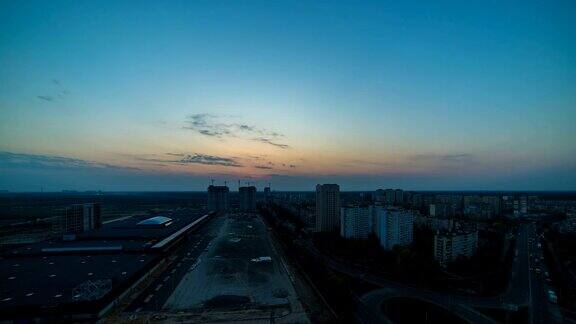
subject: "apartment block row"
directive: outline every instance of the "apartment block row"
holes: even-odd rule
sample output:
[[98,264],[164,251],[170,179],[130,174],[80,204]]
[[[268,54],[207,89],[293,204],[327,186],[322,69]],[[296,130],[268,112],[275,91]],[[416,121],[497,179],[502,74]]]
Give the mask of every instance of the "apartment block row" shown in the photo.
[[370,205],[340,206],[340,199],[339,186],[335,184],[324,184],[316,186],[316,232],[322,232],[339,231],[341,236],[350,239],[366,239],[369,235],[374,234],[380,242],[381,246],[385,249],[392,249],[395,245],[404,246],[408,245],[412,242],[413,236],[413,221],[414,217],[412,211],[406,210],[396,207],[377,205]]

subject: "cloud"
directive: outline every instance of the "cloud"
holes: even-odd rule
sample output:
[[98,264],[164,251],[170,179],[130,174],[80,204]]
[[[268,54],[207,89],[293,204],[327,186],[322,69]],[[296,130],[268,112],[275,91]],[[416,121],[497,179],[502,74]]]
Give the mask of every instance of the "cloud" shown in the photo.
[[286,144],[275,142],[268,138],[262,137],[256,137],[258,138],[254,138],[251,140],[256,141],[262,143],[271,145],[282,149],[286,149],[290,148],[290,146]]
[[361,165],[380,166],[389,166],[393,165],[393,163],[387,162],[369,161],[367,160],[356,159],[352,159],[342,164],[349,165]]
[[41,155],[20,153],[4,152],[0,152],[0,165],[5,166],[17,167],[22,166],[31,167],[60,168],[72,168],[76,169],[83,168],[92,168],[125,169],[138,170],[137,168],[121,166],[74,158],[51,155]]
[[186,121],[188,125],[183,128],[193,130],[203,135],[208,136],[214,136],[219,137],[224,135],[224,130],[219,126],[209,121],[213,116],[209,114],[195,114],[187,117]]
[[186,154],[182,153],[174,153],[170,152],[168,153],[160,154],[136,155],[132,155],[133,158],[139,161],[160,163],[161,165],[166,166],[172,164],[193,164],[214,165],[218,165],[236,167],[240,167],[242,166],[235,157],[223,157],[199,153]]
[[467,153],[455,153],[451,154],[416,154],[411,156],[410,159],[414,161],[433,161],[454,162],[462,162],[469,161],[474,158],[474,155]]
[[154,165],[163,166],[167,166],[167,165],[180,162],[180,160],[171,160],[160,158],[149,157],[133,156],[134,159],[138,161],[148,162],[152,162],[157,163]]
[[228,132],[224,131],[219,131],[207,130],[201,129],[203,130],[198,130],[199,133],[206,136],[210,136],[221,137],[222,135],[226,135],[229,134]]
[[45,101],[51,102],[55,101],[55,98],[51,96],[39,95],[38,94],[37,98]]
[[194,164],[213,165],[217,165],[235,167],[241,167],[242,165],[237,162],[234,158],[222,157],[215,156],[203,154],[195,153],[196,154],[187,155],[182,158],[179,162],[184,164],[188,164],[190,163]]
[[261,155],[248,155],[247,157],[251,159],[257,160],[261,160],[267,157],[268,156],[263,154]]
[[[182,171],[145,169],[139,170],[81,159],[51,155],[41,155],[6,152],[0,152],[0,189],[15,191],[35,191],[41,188],[52,191],[64,189],[118,191],[146,191],[205,190],[211,179],[215,179],[219,184],[227,180],[231,183],[238,179],[254,179],[259,188],[270,181],[276,189],[290,191],[313,190],[316,183],[339,183],[343,191],[351,190],[355,191],[374,190],[383,186],[397,187],[409,190],[566,190],[573,191],[576,187],[576,173],[573,164],[560,167],[555,165],[544,168],[522,169],[514,171],[497,169],[484,173],[455,175],[450,172],[399,173],[394,171],[386,172],[358,174],[290,174],[290,172],[280,171],[273,174],[243,174],[230,172],[243,169],[226,169],[222,172],[217,173],[189,170]],[[172,163],[180,163],[180,159],[195,154],[171,153],[163,153],[146,157],[171,159]],[[457,154],[433,155],[434,159],[459,159],[464,157]],[[224,159],[238,160],[238,157],[225,157]],[[266,160],[256,164],[266,166]]]
[[221,116],[205,113],[197,114],[188,115],[186,119],[186,125],[182,128],[194,131],[202,135],[210,137],[221,138],[231,137],[248,139],[275,146],[284,149],[289,147],[288,145],[277,142],[277,139],[284,137],[282,133],[258,127],[244,123],[222,122],[222,119],[227,116]]
[[255,168],[269,170],[274,168],[272,166],[264,165],[258,165],[254,166]]
[[257,130],[255,128],[254,126],[250,126],[243,124],[239,125],[238,124],[238,128],[243,131],[253,132]]
[[235,137],[235,132],[240,131],[248,131],[249,126],[245,125],[241,125],[224,123],[220,122],[220,118],[218,116],[211,114],[201,113],[203,114],[194,114],[187,116],[186,121],[187,125],[183,128],[195,131],[203,135],[207,136],[216,137],[220,138],[228,136]]
[[445,161],[457,161],[468,160],[474,157],[473,156],[472,154],[465,153],[462,153],[458,154],[448,154],[441,156],[441,159]]
[[37,95],[36,97],[41,100],[49,102],[53,102],[61,100],[64,100],[65,98],[69,93],[69,91],[64,88],[59,80],[55,79],[52,79],[52,83],[49,95]]

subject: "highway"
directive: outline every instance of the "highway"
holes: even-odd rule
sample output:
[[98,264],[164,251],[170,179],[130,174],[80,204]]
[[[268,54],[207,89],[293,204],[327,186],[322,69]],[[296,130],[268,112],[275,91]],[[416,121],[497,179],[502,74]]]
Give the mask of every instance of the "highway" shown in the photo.
[[549,301],[548,291],[554,289],[546,280],[548,271],[549,271],[543,259],[543,253],[541,245],[541,241],[534,225],[530,224],[527,229],[528,235],[528,240],[526,244],[529,255],[528,259],[529,303],[529,313],[530,323],[560,323],[563,321],[561,312],[557,304]]

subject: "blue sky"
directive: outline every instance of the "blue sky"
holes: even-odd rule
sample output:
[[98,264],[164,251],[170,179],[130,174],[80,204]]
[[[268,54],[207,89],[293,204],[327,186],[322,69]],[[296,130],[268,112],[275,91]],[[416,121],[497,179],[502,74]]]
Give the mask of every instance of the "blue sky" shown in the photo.
[[326,2],[300,1],[149,1],[3,1],[0,5],[0,159],[0,189],[19,190],[101,189],[106,190],[202,190],[211,179],[234,182],[241,179],[262,185],[270,181],[278,189],[311,190],[316,182],[338,182],[345,191],[399,186],[410,189],[576,190],[576,4],[572,1],[489,1],[474,3],[455,1]]

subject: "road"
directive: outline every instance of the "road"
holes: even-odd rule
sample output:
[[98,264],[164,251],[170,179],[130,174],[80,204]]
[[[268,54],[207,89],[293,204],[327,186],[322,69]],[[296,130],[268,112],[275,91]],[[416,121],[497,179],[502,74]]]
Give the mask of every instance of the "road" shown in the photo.
[[[563,323],[562,316],[558,306],[548,301],[548,290],[552,288],[546,283],[546,274],[548,270],[542,260],[542,251],[538,244],[538,236],[535,224],[522,224],[518,232],[513,265],[508,287],[505,293],[499,296],[491,298],[470,297],[434,292],[403,285],[385,280],[374,276],[366,275],[362,276],[362,279],[386,288],[372,292],[362,297],[363,302],[371,308],[374,313],[385,299],[392,297],[412,297],[430,302],[450,310],[465,319],[473,323],[482,322],[490,322],[491,320],[473,309],[476,307],[485,308],[516,309],[523,306],[528,306],[530,323]],[[337,268],[341,266],[333,265]]]
[[463,318],[475,323],[494,323],[494,321],[475,310],[471,306],[476,306],[488,308],[502,308],[503,302],[503,297],[493,298],[487,298],[463,296],[437,292],[407,285],[388,280],[376,275],[370,274],[342,262],[339,262],[327,257],[317,250],[310,241],[305,244],[311,253],[324,260],[325,264],[333,270],[372,284],[383,288],[371,292],[359,298],[358,302],[360,307],[357,316],[358,320],[363,323],[369,323],[378,322],[382,322],[385,317],[382,313],[380,306],[383,301],[391,297],[409,297],[418,299],[429,302],[449,310]]
[[546,280],[548,271],[549,271],[543,259],[543,254],[540,236],[537,232],[536,227],[533,223],[527,226],[527,237],[526,248],[528,252],[528,271],[529,313],[530,323],[560,323],[563,321],[561,312],[557,304],[550,302],[548,296],[548,290],[555,290]]
[[547,296],[549,287],[545,281],[544,274],[547,270],[544,265],[539,264],[540,274],[537,273],[533,264],[535,256],[542,257],[542,251],[538,246],[535,226],[531,224],[522,224],[519,228],[515,250],[515,256],[507,290],[499,296],[493,297],[481,297],[465,296],[431,291],[391,281],[378,276],[369,274],[352,266],[331,259],[323,255],[308,243],[309,250],[325,260],[327,265],[334,270],[373,284],[382,287],[361,297],[362,310],[358,315],[359,320],[377,317],[380,312],[380,305],[387,299],[393,297],[408,297],[420,299],[450,310],[461,317],[473,323],[481,322],[490,323],[495,322],[479,312],[474,308],[485,308],[511,310],[516,310],[524,306],[529,306],[530,323],[562,323],[561,313],[557,306],[548,302]]

